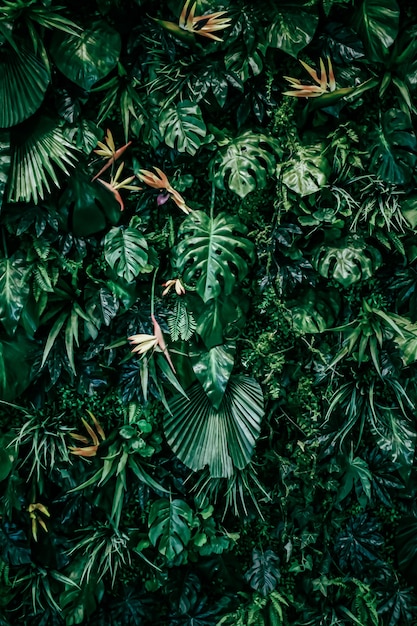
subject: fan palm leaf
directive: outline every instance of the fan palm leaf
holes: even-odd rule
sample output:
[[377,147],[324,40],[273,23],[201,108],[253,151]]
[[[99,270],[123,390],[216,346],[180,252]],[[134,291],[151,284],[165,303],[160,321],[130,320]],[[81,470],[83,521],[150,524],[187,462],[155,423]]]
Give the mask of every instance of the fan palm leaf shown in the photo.
[[5,46],[0,55],[0,96],[2,104],[0,108],[0,128],[8,128],[20,123],[28,118],[37,111],[41,104],[50,81],[50,73],[42,60],[29,51],[22,49],[18,52],[11,47]]
[[31,123],[30,129],[20,127],[13,133],[11,151],[11,165],[8,183],[8,200],[13,202],[22,200],[28,202],[32,200],[36,203],[45,196],[45,192],[50,192],[50,180],[59,188],[59,182],[55,168],[62,170],[65,174],[69,175],[68,168],[74,165],[76,159],[75,154],[76,148],[66,139],[60,126],[52,119],[41,116],[35,124]]
[[249,464],[259,434],[261,421],[264,414],[263,396],[260,386],[254,379],[243,376],[235,376],[230,378],[223,400],[218,410],[215,409],[199,383],[194,384],[187,392],[188,399],[183,396],[177,396],[169,402],[170,414],[165,417],[164,428],[168,443],[179,459],[192,470],[196,471],[208,466],[212,477],[229,477],[233,475],[235,468],[242,469]]

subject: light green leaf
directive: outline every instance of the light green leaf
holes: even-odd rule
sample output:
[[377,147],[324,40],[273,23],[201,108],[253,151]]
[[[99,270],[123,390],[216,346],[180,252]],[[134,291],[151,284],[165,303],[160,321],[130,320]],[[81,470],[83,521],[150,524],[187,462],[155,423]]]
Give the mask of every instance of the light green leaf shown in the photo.
[[352,23],[353,27],[360,35],[364,44],[368,60],[379,62],[382,61],[388,56],[389,52],[388,48],[392,45],[399,31],[399,21],[400,11],[396,0],[363,0],[359,5],[354,15]]
[[190,528],[193,518],[193,513],[187,503],[179,499],[170,500],[163,498],[153,503],[149,515],[148,523],[149,527],[149,538],[154,546],[158,545],[159,552],[164,555],[170,561],[183,552],[190,540],[191,536]]
[[185,100],[161,111],[159,119],[159,126],[165,142],[169,147],[174,148],[180,152],[186,152],[191,155],[195,154],[200,146],[203,138],[206,136],[206,126],[203,120],[200,108],[197,104]]
[[352,237],[345,240],[340,241],[337,246],[319,247],[313,259],[313,263],[318,270],[324,277],[328,278],[332,277],[345,287],[362,280],[369,278],[379,266],[381,262],[381,256],[378,250],[369,245],[357,238]]
[[107,75],[116,65],[119,59],[121,48],[120,34],[105,22],[100,20],[93,24],[79,35],[72,35],[55,32],[51,46],[51,54],[59,70],[69,79],[87,91],[96,83]]
[[146,266],[148,262],[147,242],[143,236],[135,228],[129,227],[113,227],[107,234],[104,240],[104,252],[106,261],[117,274],[128,282],[132,282],[143,270]]
[[262,189],[266,185],[268,176],[272,176],[275,168],[275,154],[281,153],[278,143],[265,135],[247,131],[227,142],[225,146],[220,148],[210,162],[210,176],[218,188],[224,189],[228,187],[240,197],[244,198],[247,194],[256,189]]
[[308,13],[293,4],[286,6],[277,6],[273,13],[273,21],[267,33],[267,41],[269,46],[280,49],[295,58],[302,49],[309,44],[313,37],[317,27],[319,18],[310,6]]
[[233,368],[236,348],[235,344],[230,343],[213,347],[207,351],[194,351],[190,354],[192,367],[197,379],[200,383],[215,409],[218,409],[222,401]]
[[254,261],[254,245],[244,237],[247,229],[233,216],[229,216],[223,213],[212,219],[201,211],[193,211],[183,222],[179,230],[180,242],[176,249],[177,265],[185,283],[196,285],[196,291],[205,302],[217,297],[223,292],[227,295],[231,294],[237,282],[243,281],[249,270],[249,263]]
[[324,155],[324,146],[320,144],[306,147],[301,146],[290,159],[277,166],[277,173],[281,178],[284,185],[302,197],[315,193],[326,185],[328,177],[331,172],[331,168],[327,159]]

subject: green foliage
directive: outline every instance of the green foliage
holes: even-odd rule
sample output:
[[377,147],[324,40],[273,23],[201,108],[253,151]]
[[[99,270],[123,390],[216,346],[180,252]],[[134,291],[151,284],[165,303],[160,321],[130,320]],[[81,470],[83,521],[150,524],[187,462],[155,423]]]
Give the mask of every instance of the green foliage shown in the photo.
[[[416,620],[416,479],[417,249],[415,99],[417,83],[415,10],[410,0],[330,0],[186,2],[135,0],[88,0],[80,9],[67,0],[4,0],[0,9],[0,468],[0,624],[29,626],[188,625],[287,626],[413,626]],[[289,79],[295,93],[283,95]]]

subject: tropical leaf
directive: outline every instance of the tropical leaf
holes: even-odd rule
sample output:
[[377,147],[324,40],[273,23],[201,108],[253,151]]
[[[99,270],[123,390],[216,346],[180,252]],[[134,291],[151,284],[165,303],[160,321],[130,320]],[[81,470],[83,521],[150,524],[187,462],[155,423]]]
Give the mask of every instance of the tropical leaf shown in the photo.
[[253,564],[251,568],[245,573],[245,579],[255,591],[258,591],[264,598],[274,590],[281,576],[278,566],[279,562],[279,557],[270,549],[263,551],[254,549],[252,554]]
[[165,142],[169,147],[174,148],[180,152],[186,152],[192,156],[196,153],[206,135],[206,126],[203,120],[200,108],[197,104],[187,100],[183,100],[176,105],[161,110],[159,121],[160,130]]
[[19,52],[8,46],[0,46],[0,91],[1,97],[0,118],[0,128],[8,128],[20,123],[28,118],[40,108],[50,81],[50,72],[41,59],[21,46]]
[[322,275],[327,278],[332,277],[345,287],[370,277],[379,266],[381,261],[381,254],[374,248],[358,238],[352,237],[340,241],[338,246],[320,247],[317,251],[314,257],[313,262],[315,266]]
[[233,216],[229,216],[223,213],[212,219],[201,211],[193,211],[183,222],[179,230],[180,242],[176,249],[177,265],[185,283],[195,284],[197,293],[206,302],[219,296],[222,292],[227,295],[231,294],[237,281],[243,281],[249,270],[249,262],[254,261],[254,245],[244,236],[248,230]]
[[220,408],[215,409],[199,383],[194,384],[187,392],[188,399],[178,395],[169,401],[170,413],[165,416],[164,429],[167,440],[174,452],[183,463],[196,472],[208,465],[212,477],[231,477],[235,468],[242,469],[250,462],[256,441],[259,435],[261,422],[264,412],[262,390],[254,379],[242,376],[230,377]]
[[281,178],[284,185],[302,197],[315,193],[325,186],[331,171],[330,165],[327,159],[324,155],[324,147],[320,144],[309,146],[300,146],[294,153],[292,157],[277,167],[277,173]]
[[42,117],[35,121],[20,126],[12,132],[11,145],[11,166],[8,184],[8,201],[16,202],[20,200],[28,202],[32,200],[36,203],[45,197],[45,192],[51,193],[50,180],[59,188],[60,184],[56,173],[55,166],[69,176],[68,168],[75,165],[77,150],[65,137],[61,128],[53,119]]
[[146,240],[135,228],[129,227],[113,227],[107,234],[104,240],[104,250],[105,258],[110,267],[116,272],[118,276],[124,279],[128,282],[132,282],[143,270],[146,266],[148,262],[148,248]]
[[32,341],[24,334],[17,331],[11,340],[0,340],[0,399],[7,401],[13,400],[27,388],[32,379],[32,374],[31,369],[33,360],[32,357],[36,344]]
[[263,134],[257,134],[249,130],[227,142],[210,161],[210,175],[216,186],[226,190],[226,186],[236,193],[239,197],[243,198],[249,193],[257,188],[262,189],[266,185],[268,176],[273,175],[275,167],[275,154],[281,155],[281,151],[277,142]]
[[210,350],[198,351],[193,350],[190,355],[192,367],[197,379],[200,383],[215,409],[219,409],[234,365],[234,357],[236,349],[235,344],[230,343],[212,347]]
[[168,317],[167,321],[172,341],[175,342],[180,339],[183,341],[189,341],[196,330],[196,322],[193,313],[187,309],[187,305],[183,299],[177,298],[174,308],[173,314]]
[[371,165],[379,178],[390,183],[402,185],[411,181],[417,162],[417,140],[409,116],[399,109],[390,109],[382,114],[381,123],[371,135],[372,142],[371,155]]
[[69,79],[87,91],[96,83],[107,75],[116,65],[119,59],[121,47],[120,34],[105,22],[100,20],[94,23],[79,35],[66,34],[58,32],[53,35],[50,51],[55,63],[60,71]]
[[273,21],[268,30],[267,35],[267,41],[269,46],[280,49],[297,59],[299,52],[311,42],[317,27],[319,19],[318,15],[314,12],[310,8],[308,12],[303,10],[293,4],[281,6],[281,4],[273,11]]
[[9,258],[0,259],[0,321],[9,335],[13,335],[17,327],[21,315],[30,291],[27,279],[28,275],[28,266],[26,260],[18,253]]
[[185,501],[177,499],[172,500],[163,498],[153,503],[150,511],[148,520],[149,530],[149,538],[154,546],[158,545],[158,549],[161,554],[165,555],[168,560],[171,561],[184,550],[191,538],[191,534],[190,527],[193,519],[193,515],[192,511]]
[[8,131],[1,131],[0,134],[0,209],[1,207],[5,190],[9,173],[11,160],[10,153],[10,135]]
[[393,43],[398,33],[400,11],[396,0],[364,0],[358,7],[353,17],[352,25],[360,35],[363,41],[368,59],[372,61],[381,62],[387,57],[389,53],[388,49]]
[[382,535],[379,532],[379,527],[375,520],[369,518],[367,514],[361,514],[351,519],[347,522],[346,526],[339,534],[335,542],[335,551],[338,556],[339,564],[343,571],[351,568],[355,575],[368,571],[371,566],[378,566],[382,563],[379,553],[384,542]]

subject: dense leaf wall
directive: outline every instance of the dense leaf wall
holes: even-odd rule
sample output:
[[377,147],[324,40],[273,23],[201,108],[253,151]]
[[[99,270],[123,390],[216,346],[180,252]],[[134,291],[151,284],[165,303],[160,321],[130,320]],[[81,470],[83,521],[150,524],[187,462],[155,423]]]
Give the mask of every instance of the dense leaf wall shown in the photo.
[[0,6],[0,434],[0,624],[42,625],[271,625],[326,626],[344,624],[400,626],[416,624],[417,517],[415,464],[416,424],[417,298],[415,93],[417,86],[417,19],[413,2],[391,0],[191,1],[85,0],[81,11],[70,2],[7,0]]

